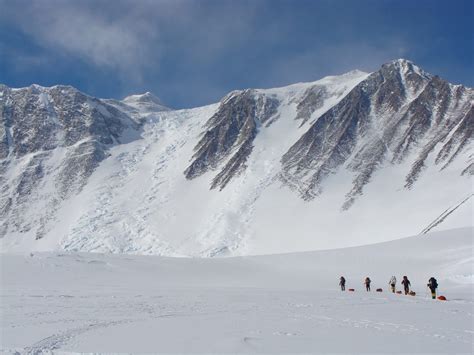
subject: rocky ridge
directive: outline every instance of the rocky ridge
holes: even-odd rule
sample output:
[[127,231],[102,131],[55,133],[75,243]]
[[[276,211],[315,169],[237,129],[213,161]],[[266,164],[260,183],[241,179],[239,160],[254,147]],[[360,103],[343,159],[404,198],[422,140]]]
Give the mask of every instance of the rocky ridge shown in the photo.
[[[459,85],[454,85],[421,69],[408,60],[396,60],[369,74],[356,71],[340,76],[273,89],[250,89],[231,92],[217,104],[189,110],[170,110],[153,94],[132,95],[122,100],[96,99],[68,86],[42,87],[35,85],[18,90],[0,84],[0,238],[15,244],[15,240],[53,238],[52,231],[61,221],[58,216],[66,201],[87,200],[77,222],[73,222],[60,245],[87,250],[122,252],[133,250],[160,250],[167,255],[184,254],[173,247],[176,232],[169,232],[187,202],[179,197],[184,190],[192,202],[195,196],[208,215],[190,231],[182,243],[202,245],[196,254],[225,250],[232,254],[255,236],[255,211],[268,190],[288,190],[306,202],[307,209],[311,210],[329,187],[334,188],[333,176],[344,182],[338,190],[345,197],[338,205],[340,218],[357,208],[359,198],[367,206],[364,196],[373,181],[390,169],[400,172],[390,180],[390,189],[407,192],[418,189],[419,180],[434,181],[445,172],[461,186],[470,181],[474,172],[472,145],[474,121],[474,89]],[[128,189],[138,189],[137,199],[144,190],[138,212],[126,209],[124,202],[114,202],[115,195],[128,194]],[[430,221],[449,206],[439,205],[440,212],[432,213]],[[85,243],[71,242],[70,236],[83,238]],[[103,179],[96,177],[92,186],[90,181],[99,171]],[[160,221],[160,226],[155,226],[151,216]],[[107,212],[111,220],[102,220]],[[151,166],[152,175],[146,175]],[[224,195],[225,203],[218,201]]]

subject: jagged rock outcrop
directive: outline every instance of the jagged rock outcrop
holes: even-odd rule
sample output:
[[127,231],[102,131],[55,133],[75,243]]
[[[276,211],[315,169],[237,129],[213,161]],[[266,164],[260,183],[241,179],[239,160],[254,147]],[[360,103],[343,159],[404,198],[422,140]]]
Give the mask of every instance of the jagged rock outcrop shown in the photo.
[[[112,144],[121,144],[121,136],[125,130],[136,131],[137,138],[139,126],[128,116],[116,108],[95,98],[86,95],[71,87],[59,86],[48,88],[33,85],[22,89],[12,89],[0,85],[0,156],[2,167],[2,186],[0,197],[1,222],[0,237],[11,227],[15,230],[24,231],[33,228],[38,221],[21,213],[21,206],[36,200],[49,201],[48,207],[50,216],[60,201],[80,191],[93,171],[107,155],[107,150]],[[44,187],[52,183],[54,187],[48,192]],[[9,169],[16,170],[16,174],[9,174]],[[38,229],[37,238],[41,238],[42,234]]]
[[210,118],[205,127],[205,132],[195,148],[192,162],[185,172],[187,179],[193,179],[210,170],[216,169],[218,165],[230,156],[230,158],[213,180],[211,188],[224,188],[231,178],[239,174],[245,167],[245,163],[253,148],[253,141],[259,128],[267,123],[276,114],[279,103],[276,98],[262,94],[258,94],[253,90],[246,90],[239,92],[233,92],[223,99],[218,111]]
[[312,199],[321,193],[324,179],[344,166],[354,172],[353,187],[349,192],[343,209],[349,208],[381,164],[389,161],[394,164],[403,162],[412,151],[416,151],[417,157],[406,177],[405,187],[409,188],[414,184],[421,172],[429,154],[435,154],[435,148],[439,145],[443,146],[437,155],[436,164],[443,164],[440,168],[445,168],[458,152],[468,145],[473,136],[472,131],[472,103],[474,99],[473,89],[452,85],[438,77],[427,74],[410,62],[403,60],[399,60],[385,65],[358,85],[342,100],[319,118],[311,127],[289,150],[282,158],[282,181],[295,190],[305,199]]
[[328,98],[327,87],[316,85],[315,86],[308,88],[305,92],[303,96],[297,105],[297,112],[296,119],[301,119],[301,126],[309,120],[314,112],[322,107],[324,103],[324,100]]

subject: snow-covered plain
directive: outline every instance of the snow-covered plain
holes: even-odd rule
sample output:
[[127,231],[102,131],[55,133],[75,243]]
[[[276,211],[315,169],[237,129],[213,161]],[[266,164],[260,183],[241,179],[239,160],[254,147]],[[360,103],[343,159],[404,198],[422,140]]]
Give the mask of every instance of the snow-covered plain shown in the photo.
[[[322,251],[275,255],[210,259],[80,253],[1,254],[1,348],[4,353],[87,352],[221,353],[226,352],[343,353],[472,353],[474,329],[473,306],[473,228],[463,228],[366,246]],[[387,284],[392,273],[399,279],[407,274],[417,295],[413,297],[388,293]],[[448,302],[428,299],[425,285],[430,276],[436,276],[440,285],[439,292],[448,298]],[[339,275],[344,275],[355,292],[342,292],[338,290]],[[382,286],[384,293],[363,291],[363,278],[371,276],[373,290]]]

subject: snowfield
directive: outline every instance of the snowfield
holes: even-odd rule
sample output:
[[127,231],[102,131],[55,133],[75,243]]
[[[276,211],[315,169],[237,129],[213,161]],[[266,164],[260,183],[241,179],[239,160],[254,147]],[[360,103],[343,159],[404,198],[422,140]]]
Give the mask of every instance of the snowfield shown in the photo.
[[[254,353],[258,352],[305,353],[472,353],[474,329],[473,306],[473,228],[462,228],[365,246],[321,251],[275,255],[208,259],[83,253],[67,253],[1,254],[1,349],[3,353],[135,352],[174,353]],[[408,276],[417,295],[413,297],[387,293],[387,283],[393,273],[400,281],[403,275]],[[440,284],[439,293],[447,297],[447,303],[427,298],[426,282],[430,276],[435,276]],[[383,287],[384,293],[363,291],[363,280],[368,275],[373,280],[372,289]],[[338,291],[338,279],[342,274],[347,278],[347,288],[354,287],[356,292]]]

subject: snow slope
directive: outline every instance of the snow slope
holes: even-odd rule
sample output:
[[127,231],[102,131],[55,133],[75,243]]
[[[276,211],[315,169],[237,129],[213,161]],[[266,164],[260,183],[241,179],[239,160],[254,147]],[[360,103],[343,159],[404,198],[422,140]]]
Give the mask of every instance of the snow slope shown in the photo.
[[[71,251],[205,257],[268,254],[337,248],[375,243],[436,230],[473,226],[472,176],[474,101],[474,89],[451,84],[423,71],[408,61],[400,60],[383,65],[379,71],[369,74],[358,71],[275,89],[250,89],[231,92],[217,104],[186,110],[169,110],[152,94],[133,95],[122,101],[93,99],[68,87],[11,89],[4,87],[6,148],[0,145],[0,179],[0,250],[13,252],[32,251]],[[61,140],[61,132],[74,138],[77,131],[84,131],[84,140]],[[42,105],[46,92],[51,96],[48,111]],[[12,153],[26,148],[29,153],[18,157]],[[24,136],[31,137],[32,144],[23,144]],[[57,147],[50,144],[57,137],[60,141]],[[48,121],[54,131],[42,123]]]
[[[5,353],[77,352],[236,353],[274,352],[279,353],[471,353],[474,333],[473,302],[473,228],[433,233],[369,246],[324,251],[250,257],[220,258],[209,259],[75,253],[1,254],[1,350]],[[412,297],[386,293],[388,280],[394,273],[399,280],[406,274],[418,296]],[[426,298],[426,281],[433,275],[439,280],[439,291],[448,298],[447,303]],[[356,292],[340,292],[337,287],[339,275],[344,275]],[[363,292],[363,280],[368,275],[373,281],[373,289],[383,287],[384,293]]]

